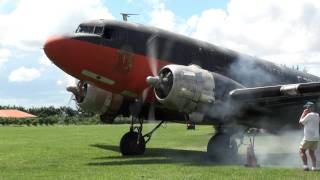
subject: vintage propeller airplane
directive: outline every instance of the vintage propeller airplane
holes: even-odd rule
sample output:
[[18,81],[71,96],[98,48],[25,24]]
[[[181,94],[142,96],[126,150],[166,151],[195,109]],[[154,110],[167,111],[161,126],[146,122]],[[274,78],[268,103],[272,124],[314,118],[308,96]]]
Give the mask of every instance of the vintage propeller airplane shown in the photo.
[[[154,131],[165,121],[175,121],[184,123],[189,119],[198,124],[213,124],[217,132],[210,140],[206,149],[210,158],[219,158],[221,154],[234,155],[237,151],[237,145],[232,135],[244,130],[240,127],[252,127],[261,128],[277,133],[282,128],[296,128],[302,105],[306,100],[318,101],[320,94],[320,78],[312,75],[249,56],[181,35],[156,28],[134,23],[101,19],[81,23],[73,34],[50,37],[45,43],[44,50],[49,59],[61,69],[79,80],[78,86],[66,88],[75,95],[78,105],[85,110],[100,113],[102,121],[111,123],[116,116],[120,115],[133,117],[129,132],[124,135],[120,142],[120,150],[123,155],[142,155],[145,151],[145,145],[150,139]],[[162,120],[151,132],[142,135],[143,122],[149,119]]]

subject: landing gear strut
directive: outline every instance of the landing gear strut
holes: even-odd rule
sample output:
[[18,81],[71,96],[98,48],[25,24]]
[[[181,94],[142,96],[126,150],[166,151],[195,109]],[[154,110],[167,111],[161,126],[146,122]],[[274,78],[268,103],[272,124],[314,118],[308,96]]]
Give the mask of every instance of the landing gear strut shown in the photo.
[[[124,155],[143,155],[145,151],[146,145],[146,143],[150,141],[151,138],[153,133],[161,126],[164,121],[161,121],[156,127],[146,134],[142,136],[143,123],[143,119],[141,118],[137,118],[133,117],[131,122],[130,131],[125,134],[124,135],[121,139],[120,144],[120,152]],[[134,125],[137,120],[139,124],[136,126]]]
[[146,143],[142,135],[143,121],[141,118],[138,118],[139,124],[139,126],[134,126],[134,122],[136,119],[137,118],[133,117],[130,128],[130,131],[125,134],[124,135],[121,139],[120,144],[120,150],[123,156],[124,155],[140,155],[144,154],[145,150],[145,145]]
[[232,160],[236,158],[238,151],[238,147],[236,142],[235,139],[231,138],[231,133],[225,132],[224,130],[221,126],[217,128],[217,132],[218,131],[209,141],[207,147],[207,151],[208,157],[212,160],[217,161],[221,161]]

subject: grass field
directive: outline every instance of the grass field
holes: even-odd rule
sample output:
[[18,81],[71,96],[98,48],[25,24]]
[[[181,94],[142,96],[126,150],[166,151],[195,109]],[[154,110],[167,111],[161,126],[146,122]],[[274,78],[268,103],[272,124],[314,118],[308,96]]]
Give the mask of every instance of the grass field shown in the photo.
[[[31,127],[0,127],[0,179],[117,179],[320,179],[320,172],[304,172],[300,169],[294,168],[265,167],[253,169],[244,167],[241,165],[232,165],[216,164],[207,160],[205,151],[207,143],[212,134],[213,130],[211,126],[198,126],[195,131],[187,131],[185,125],[171,124],[167,124],[165,128],[160,128],[154,135],[148,145],[145,156],[133,157],[122,157],[118,151],[118,146],[120,138],[128,129],[128,125],[117,125],[69,126]],[[146,124],[145,129],[149,131],[154,124]]]

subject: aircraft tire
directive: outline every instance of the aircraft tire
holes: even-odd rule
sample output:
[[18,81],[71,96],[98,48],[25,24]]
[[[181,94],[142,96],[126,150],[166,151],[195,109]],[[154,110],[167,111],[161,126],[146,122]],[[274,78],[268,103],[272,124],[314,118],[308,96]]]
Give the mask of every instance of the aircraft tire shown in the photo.
[[[143,137],[136,132],[131,131],[127,133],[121,138],[120,145],[120,150],[121,154],[125,156],[128,155],[143,155],[145,151],[145,141]],[[140,137],[139,142],[138,144],[138,137]]]
[[238,149],[236,141],[230,138],[230,135],[221,133],[219,133],[215,135],[209,140],[207,147],[207,153],[210,160],[217,161],[223,161],[234,160],[238,152]]

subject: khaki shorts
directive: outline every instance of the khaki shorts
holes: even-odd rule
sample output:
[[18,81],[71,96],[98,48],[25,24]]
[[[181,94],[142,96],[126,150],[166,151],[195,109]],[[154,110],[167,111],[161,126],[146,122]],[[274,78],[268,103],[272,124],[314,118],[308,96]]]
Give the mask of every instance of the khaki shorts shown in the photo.
[[301,149],[308,150],[306,149],[312,150],[316,150],[318,146],[318,141],[309,141],[303,140],[300,144],[300,149]]

